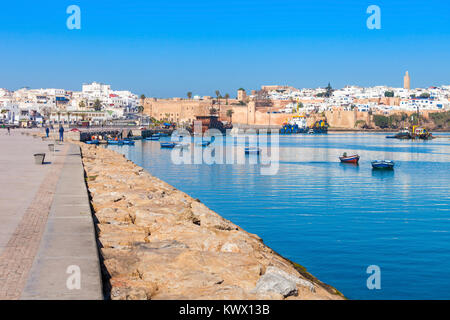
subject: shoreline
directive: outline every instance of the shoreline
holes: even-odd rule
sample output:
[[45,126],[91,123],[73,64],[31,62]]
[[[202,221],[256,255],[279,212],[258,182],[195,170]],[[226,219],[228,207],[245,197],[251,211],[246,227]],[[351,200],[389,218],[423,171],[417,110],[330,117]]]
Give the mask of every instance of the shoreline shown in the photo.
[[264,244],[257,235],[251,234],[212,211],[199,201],[152,175],[117,152],[92,145],[76,142],[82,148],[82,159],[96,228],[104,280],[105,296],[114,299],[206,299],[210,300],[235,299],[346,299],[341,293],[331,286],[325,284],[307,272],[305,268],[283,257]]

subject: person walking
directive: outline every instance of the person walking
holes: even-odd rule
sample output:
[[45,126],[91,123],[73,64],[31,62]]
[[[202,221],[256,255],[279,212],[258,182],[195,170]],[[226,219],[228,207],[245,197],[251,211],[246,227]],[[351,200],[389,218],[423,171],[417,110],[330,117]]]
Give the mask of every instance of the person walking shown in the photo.
[[7,126],[7,134],[10,135],[10,128],[11,127]]
[[46,134],[46,137],[49,138],[49,134],[50,130],[48,126],[47,126],[45,130]]
[[59,141],[62,141],[60,142],[64,141],[63,134],[64,136],[64,129],[62,125],[60,125],[59,132]]

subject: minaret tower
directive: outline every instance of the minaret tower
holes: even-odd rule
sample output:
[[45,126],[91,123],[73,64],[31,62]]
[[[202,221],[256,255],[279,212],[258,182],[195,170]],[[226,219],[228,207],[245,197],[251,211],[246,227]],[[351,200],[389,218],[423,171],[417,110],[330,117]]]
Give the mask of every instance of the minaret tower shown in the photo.
[[404,77],[404,89],[408,89],[409,91],[410,87],[410,77],[408,71],[406,71],[406,73]]

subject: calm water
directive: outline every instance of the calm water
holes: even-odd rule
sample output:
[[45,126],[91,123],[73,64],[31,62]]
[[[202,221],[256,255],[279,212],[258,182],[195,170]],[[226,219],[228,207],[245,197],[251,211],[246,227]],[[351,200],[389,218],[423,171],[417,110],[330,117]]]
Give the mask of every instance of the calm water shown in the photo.
[[[278,174],[271,176],[260,175],[259,164],[231,165],[176,165],[172,163],[169,149],[161,149],[158,141],[137,141],[135,146],[115,146],[111,148],[125,154],[128,158],[158,177],[201,201],[220,214],[250,232],[258,234],[265,243],[284,256],[301,264],[322,281],[335,287],[351,299],[450,299],[450,135],[446,134],[432,141],[399,141],[385,138],[385,134],[331,133],[327,135],[280,136],[280,162]],[[369,265],[378,265],[381,269],[381,290],[368,290],[366,285],[367,275],[366,270]],[[374,159],[394,159],[397,165],[393,172],[373,172],[369,161]],[[337,157],[345,151],[349,154],[354,152],[361,155],[360,166],[340,164]]]

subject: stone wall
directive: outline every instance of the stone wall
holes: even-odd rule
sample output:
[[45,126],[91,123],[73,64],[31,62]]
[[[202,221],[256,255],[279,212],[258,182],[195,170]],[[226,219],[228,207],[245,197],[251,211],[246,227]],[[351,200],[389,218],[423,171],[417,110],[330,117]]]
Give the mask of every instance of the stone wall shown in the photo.
[[83,160],[88,186],[97,223],[97,232],[103,264],[103,272],[107,280],[107,292],[111,299],[342,299],[341,295],[333,288],[324,284],[305,271],[302,267],[285,259],[266,246],[258,236],[247,232],[209,209],[198,200],[191,197],[155,177],[114,151],[90,145],[80,144],[83,152]]

